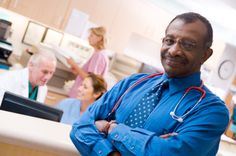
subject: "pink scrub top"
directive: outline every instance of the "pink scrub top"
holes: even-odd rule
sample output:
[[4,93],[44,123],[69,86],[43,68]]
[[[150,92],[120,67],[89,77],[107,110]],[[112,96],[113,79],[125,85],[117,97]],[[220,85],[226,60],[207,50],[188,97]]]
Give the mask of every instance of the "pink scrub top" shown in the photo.
[[[106,53],[106,50],[102,50],[98,52],[94,52],[90,59],[83,65],[82,69],[86,72],[91,72],[95,74],[105,76],[107,74],[109,65],[109,61],[108,57]],[[83,79],[78,75],[69,93],[69,97],[74,98],[76,98],[78,94],[78,89],[79,87],[82,83]]]

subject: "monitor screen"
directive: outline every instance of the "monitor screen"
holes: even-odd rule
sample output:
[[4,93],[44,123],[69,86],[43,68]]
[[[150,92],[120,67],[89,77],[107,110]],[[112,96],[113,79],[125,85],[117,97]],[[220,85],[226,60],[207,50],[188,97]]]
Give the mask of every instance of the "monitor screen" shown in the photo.
[[24,97],[22,96],[17,95],[10,92],[5,92],[0,109],[3,110],[17,113],[35,117],[41,118],[54,121],[60,122],[63,112],[63,111],[46,105],[37,101],[32,100]]

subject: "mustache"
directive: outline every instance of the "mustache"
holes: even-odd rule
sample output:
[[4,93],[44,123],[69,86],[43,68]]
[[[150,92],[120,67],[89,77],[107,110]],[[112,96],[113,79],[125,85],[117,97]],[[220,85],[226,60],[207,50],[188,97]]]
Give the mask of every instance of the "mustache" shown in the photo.
[[186,58],[179,56],[172,56],[167,53],[161,53],[161,58],[164,59],[169,60],[175,62],[179,62],[184,64],[188,63],[188,60]]

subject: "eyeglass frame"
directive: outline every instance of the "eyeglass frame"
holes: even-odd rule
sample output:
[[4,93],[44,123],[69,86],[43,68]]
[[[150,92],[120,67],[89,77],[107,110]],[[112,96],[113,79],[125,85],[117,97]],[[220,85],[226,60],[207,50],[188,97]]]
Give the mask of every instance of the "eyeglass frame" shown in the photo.
[[[166,46],[171,46],[177,43],[179,44],[182,50],[187,51],[192,51],[197,48],[197,42],[189,40],[190,39],[178,39],[178,40],[170,36],[166,36],[162,38],[162,44]],[[173,43],[167,43],[168,40],[172,42]]]

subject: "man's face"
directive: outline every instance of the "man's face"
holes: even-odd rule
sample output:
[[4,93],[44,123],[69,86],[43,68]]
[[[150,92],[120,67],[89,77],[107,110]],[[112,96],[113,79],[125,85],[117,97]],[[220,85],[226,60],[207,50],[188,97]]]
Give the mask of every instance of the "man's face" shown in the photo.
[[56,66],[55,62],[45,59],[42,59],[40,63],[36,64],[33,64],[29,65],[30,81],[32,85],[38,86],[42,86],[46,84],[51,78],[53,75],[55,71]]
[[177,19],[171,23],[166,31],[166,35],[163,39],[161,50],[161,61],[166,73],[171,77],[179,77],[186,76],[195,72],[200,71],[201,64],[203,64],[211,55],[213,51],[209,48],[205,48],[205,37],[207,33],[207,29],[205,25],[201,21],[197,21],[193,23],[184,23],[181,19]]

